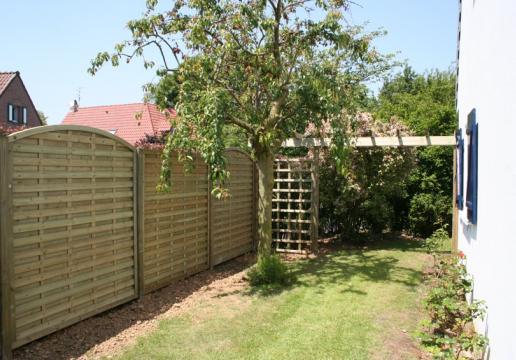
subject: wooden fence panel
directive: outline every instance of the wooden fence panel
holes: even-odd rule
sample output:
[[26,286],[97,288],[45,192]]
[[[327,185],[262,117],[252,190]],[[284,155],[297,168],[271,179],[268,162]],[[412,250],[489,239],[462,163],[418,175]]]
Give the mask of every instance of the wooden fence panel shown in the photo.
[[183,165],[173,158],[171,165],[172,189],[170,194],[156,193],[161,164],[161,152],[142,150],[138,153],[131,145],[106,132],[86,127],[61,125],[29,129],[0,139],[0,232],[2,352],[8,358],[12,349],[98,313],[132,300],[143,294],[252,250],[255,218],[254,164],[247,155],[236,150],[228,151],[231,199],[224,201],[211,199],[207,167],[201,159],[196,159],[194,171],[184,174]]
[[230,197],[224,200],[212,199],[212,222],[211,226],[212,238],[212,265],[216,265],[250,251],[253,249],[254,211],[254,164],[248,155],[241,151],[235,149],[226,151],[226,155],[228,162],[228,169],[230,173],[230,178],[228,182],[228,186],[230,193]]
[[102,131],[74,126],[50,126],[23,131],[9,136],[8,151],[9,217],[7,221],[11,231],[10,242],[10,262],[2,265],[12,273],[9,283],[12,293],[13,347],[19,346],[85,318],[135,298],[137,294],[136,229],[135,201],[136,189],[135,149],[121,140]]
[[183,164],[179,163],[176,156],[172,156],[171,166],[170,164],[172,185],[170,193],[157,193],[156,188],[159,178],[161,163],[161,156],[159,151],[142,151],[143,175],[143,281],[144,292],[148,292],[167,285],[174,281],[209,268],[208,249],[208,174],[206,165],[200,158],[194,161],[195,166],[192,172],[184,174]]

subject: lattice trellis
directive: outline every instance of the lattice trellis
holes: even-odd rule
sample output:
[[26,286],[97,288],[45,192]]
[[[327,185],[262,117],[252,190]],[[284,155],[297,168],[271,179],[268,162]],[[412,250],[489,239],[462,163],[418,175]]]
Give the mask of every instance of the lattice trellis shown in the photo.
[[317,243],[318,211],[318,176],[315,163],[309,159],[301,158],[290,158],[286,159],[275,159],[275,182],[273,191],[272,230],[273,249],[277,252],[306,253],[315,248]]

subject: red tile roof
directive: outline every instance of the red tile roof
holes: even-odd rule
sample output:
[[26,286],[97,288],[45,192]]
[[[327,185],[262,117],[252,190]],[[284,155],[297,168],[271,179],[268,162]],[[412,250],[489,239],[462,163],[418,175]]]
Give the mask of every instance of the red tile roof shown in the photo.
[[0,72],[0,95],[2,94],[10,83],[19,73],[17,72]]
[[[135,103],[131,104],[86,107],[79,107],[77,111],[70,111],[63,120],[62,124],[89,126],[111,132],[132,144],[145,137],[146,134],[151,135],[156,135],[164,131],[170,130],[171,125],[165,114],[159,110],[156,105],[147,103]],[[169,112],[172,117],[176,116],[175,112],[172,108]]]

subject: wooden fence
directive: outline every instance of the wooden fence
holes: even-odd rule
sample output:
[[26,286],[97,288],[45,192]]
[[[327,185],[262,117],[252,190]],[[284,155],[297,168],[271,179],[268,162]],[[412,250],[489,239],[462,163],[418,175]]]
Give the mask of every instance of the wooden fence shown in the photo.
[[137,298],[143,294],[247,252],[253,248],[254,232],[254,164],[246,154],[235,150],[228,151],[231,199],[224,201],[214,199],[210,194],[207,166],[198,159],[193,173],[185,174],[181,165],[174,160],[171,165],[173,186],[171,194],[159,194],[155,191],[161,162],[159,152],[138,151],[122,140],[104,131],[78,126],[47,126],[27,130],[0,138],[0,242],[2,355],[7,359],[12,349],[88,317]]
[[16,133],[3,140],[2,183],[2,294],[2,326],[4,345],[16,347],[92,315],[133,299],[137,296],[136,227],[135,203],[136,197],[136,152],[131,146],[121,140],[101,131],[62,127],[54,131],[38,128]]
[[210,195],[207,166],[199,159],[195,159],[193,171],[185,174],[182,164],[177,161],[177,157],[173,156],[170,164],[172,185],[172,192],[165,194],[156,192],[156,185],[158,181],[161,165],[160,153],[153,151],[142,151],[141,167],[143,190],[142,226],[143,232],[143,264],[142,288],[145,293],[167,285],[174,281],[216,265],[250,251],[253,247],[254,209],[253,201],[254,165],[247,154],[234,149],[226,151],[230,176],[228,186],[231,196],[225,200],[219,200]]
[[230,173],[230,178],[228,186],[231,196],[226,201],[214,200],[211,201],[212,209],[211,224],[212,240],[211,244],[212,266],[216,265],[242,254],[251,251],[253,247],[253,243],[248,240],[253,238],[255,226],[255,193],[254,182],[255,174],[254,165],[250,160],[247,154],[237,150],[229,150],[227,153],[228,165],[228,169]]
[[143,156],[143,208],[142,212],[143,226],[143,287],[146,292],[165,286],[176,280],[209,268],[208,249],[208,207],[209,197],[208,174],[206,165],[198,159],[195,160],[195,169],[189,174],[184,174],[183,165],[177,162],[175,155],[170,166],[171,170],[172,188],[171,193],[165,194],[156,192],[156,186],[158,182],[161,165],[161,158],[159,152],[144,151]]

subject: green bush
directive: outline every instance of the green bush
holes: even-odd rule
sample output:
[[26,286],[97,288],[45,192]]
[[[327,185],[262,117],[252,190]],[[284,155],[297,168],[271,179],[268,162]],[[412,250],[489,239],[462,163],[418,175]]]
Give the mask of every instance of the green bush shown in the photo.
[[427,251],[435,256],[442,251],[449,251],[451,247],[451,240],[448,231],[444,228],[439,228],[429,237],[425,241],[424,246]]
[[409,229],[415,236],[427,237],[431,235],[438,229],[451,223],[452,210],[450,197],[438,194],[421,193],[414,195],[410,203],[409,217]]
[[472,292],[473,286],[471,277],[467,272],[463,261],[454,256],[447,256],[440,259],[437,263],[432,283],[432,287],[423,303],[429,314],[429,319],[422,322],[423,331],[418,335],[422,343],[437,359],[464,359],[463,355],[467,353],[471,354],[480,353],[487,344],[487,339],[473,331],[472,322],[476,319],[484,318],[486,311],[485,303],[478,301],[472,301],[470,305],[466,300],[466,295]]
[[[399,202],[399,197],[405,196],[405,183],[415,164],[414,149],[410,148],[349,148],[340,168],[331,151],[321,164],[320,179],[320,213],[321,233],[325,235],[341,235],[346,239],[354,239],[359,234],[378,235],[387,230],[399,229],[398,223],[399,215],[394,205]],[[394,119],[388,122],[377,121],[369,113],[357,114],[355,136],[369,136],[373,133],[377,136],[391,136],[395,134],[408,134],[408,129]]]
[[247,274],[249,281],[252,286],[269,285],[288,285],[292,280],[292,276],[286,264],[276,255],[271,255],[271,256],[263,258],[257,262],[257,264],[250,269]]

